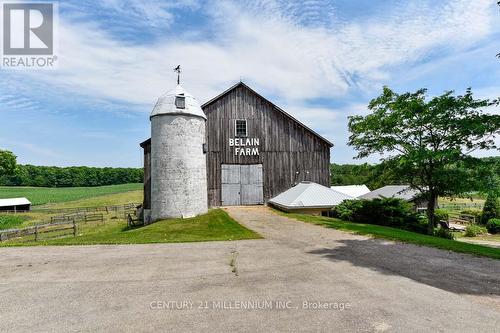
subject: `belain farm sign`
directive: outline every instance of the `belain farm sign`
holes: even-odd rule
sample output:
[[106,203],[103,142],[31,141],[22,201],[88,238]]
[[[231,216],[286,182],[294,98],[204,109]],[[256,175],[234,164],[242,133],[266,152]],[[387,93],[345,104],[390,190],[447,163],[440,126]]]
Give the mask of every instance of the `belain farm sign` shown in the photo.
[[252,156],[259,155],[259,151],[260,141],[258,138],[229,138],[229,146],[234,147],[234,154],[238,156]]

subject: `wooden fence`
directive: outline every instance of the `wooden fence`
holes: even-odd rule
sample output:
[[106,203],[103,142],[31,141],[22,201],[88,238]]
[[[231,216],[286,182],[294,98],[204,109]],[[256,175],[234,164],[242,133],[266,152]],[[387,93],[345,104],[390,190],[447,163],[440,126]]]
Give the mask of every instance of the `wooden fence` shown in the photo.
[[[33,211],[38,212],[58,213],[61,215],[51,216],[49,221],[43,221],[39,224],[24,228],[16,229],[0,230],[0,241],[10,240],[8,239],[30,236],[34,236],[35,241],[40,240],[42,235],[46,234],[50,234],[58,236],[67,236],[71,233],[76,236],[79,223],[97,222],[105,223],[105,214],[114,214],[116,218],[120,217],[126,220],[131,214],[135,215],[137,204],[133,203],[114,206],[92,207],[61,209],[54,210],[52,209],[38,209]],[[0,214],[7,212],[3,210]],[[11,213],[21,213],[19,211]]]
[[30,236],[34,236],[34,240],[37,241],[48,238],[42,236],[49,234],[58,237],[70,235],[76,236],[78,231],[78,226],[75,220],[71,221],[57,222],[52,223],[40,224],[33,226],[25,228],[20,229],[16,229],[0,230],[0,241],[5,241],[10,239],[15,238]]
[[448,222],[456,223],[461,224],[474,224],[479,223],[477,216],[468,214],[458,213],[449,213],[448,216]]
[[32,209],[32,212],[41,212],[65,214],[78,213],[92,213],[101,212],[106,214],[115,213],[117,214],[121,212],[136,208],[141,204],[133,203],[128,203],[123,205],[103,206],[89,207],[67,208],[54,209],[50,208],[36,208]]
[[76,237],[79,223],[96,222],[104,223],[104,214],[100,213],[79,213],[77,214],[71,214],[51,217],[50,223],[44,223],[24,228],[16,229],[0,230],[0,241],[5,241],[14,238],[29,236],[34,236],[34,241],[39,241],[43,235],[51,233],[53,236],[58,237],[67,236],[71,234]]
[[84,222],[95,221],[104,222],[104,214],[102,213],[71,213],[73,214],[68,214],[56,216],[52,216],[51,219],[51,223],[58,222],[67,222],[71,221],[80,222]]
[[473,209],[481,209],[483,208],[483,204],[477,203],[443,203],[445,204],[440,204],[439,203],[438,208],[442,209],[460,211],[460,210]]

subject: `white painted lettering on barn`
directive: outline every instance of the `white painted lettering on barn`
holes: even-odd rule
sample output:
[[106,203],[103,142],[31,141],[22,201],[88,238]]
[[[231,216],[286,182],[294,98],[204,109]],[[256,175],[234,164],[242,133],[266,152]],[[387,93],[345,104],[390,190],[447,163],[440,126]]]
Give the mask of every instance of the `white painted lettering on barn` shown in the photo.
[[234,154],[238,156],[252,156],[259,155],[259,150],[260,142],[259,138],[229,138],[229,147],[235,147]]

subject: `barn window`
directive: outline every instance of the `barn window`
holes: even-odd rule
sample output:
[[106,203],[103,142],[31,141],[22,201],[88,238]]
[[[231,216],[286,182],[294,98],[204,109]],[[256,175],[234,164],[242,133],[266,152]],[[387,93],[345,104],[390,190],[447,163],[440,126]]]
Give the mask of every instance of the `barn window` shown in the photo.
[[246,137],[247,135],[247,121],[245,120],[235,120],[235,136],[238,137]]
[[175,97],[175,102],[176,108],[181,109],[185,109],[185,96],[179,95]]

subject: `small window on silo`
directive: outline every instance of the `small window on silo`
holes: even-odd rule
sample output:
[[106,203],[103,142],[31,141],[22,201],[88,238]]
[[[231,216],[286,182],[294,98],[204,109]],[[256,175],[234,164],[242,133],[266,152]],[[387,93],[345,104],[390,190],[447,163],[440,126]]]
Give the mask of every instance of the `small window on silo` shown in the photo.
[[246,137],[247,135],[247,121],[243,119],[244,120],[235,120],[235,136],[238,137]]
[[184,96],[179,95],[175,97],[175,102],[176,108],[181,109],[185,109],[185,96]]

